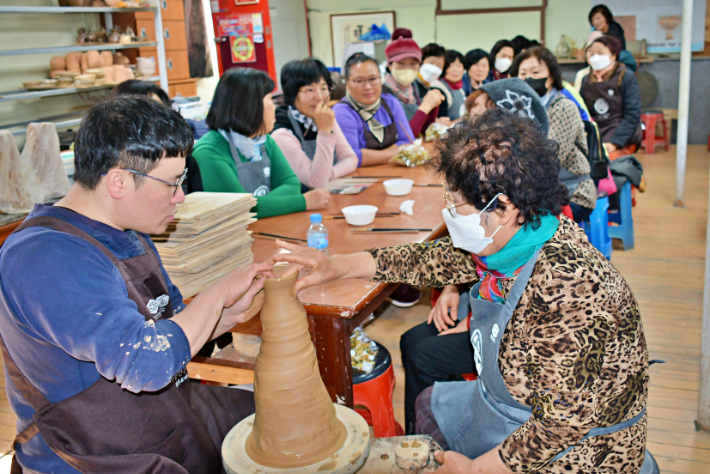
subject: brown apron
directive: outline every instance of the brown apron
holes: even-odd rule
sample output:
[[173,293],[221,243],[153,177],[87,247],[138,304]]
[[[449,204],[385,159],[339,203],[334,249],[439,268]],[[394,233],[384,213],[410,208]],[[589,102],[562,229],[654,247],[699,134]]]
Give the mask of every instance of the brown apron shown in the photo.
[[[366,141],[366,149],[371,150],[382,150],[388,148],[396,143],[398,138],[396,124],[393,115],[389,106],[385,100],[381,98],[381,105],[388,114],[391,120],[391,124],[386,126],[384,129],[384,136],[382,144],[378,141],[369,129],[367,123],[364,124],[364,134]],[[346,104],[351,108],[357,112],[357,110],[346,100],[341,101]]]
[[[622,83],[624,74],[629,73],[624,64],[618,63],[616,69],[608,80],[597,81],[592,72],[584,78],[581,94],[593,119],[597,123],[603,143],[609,142],[622,119],[624,110],[623,103],[623,98],[620,87]],[[639,125],[635,133],[625,145],[641,142],[642,131]]]
[[[34,422],[15,438],[14,443],[23,444],[38,433],[58,456],[82,473],[200,473],[208,474],[224,472],[220,455],[222,439],[237,422],[254,412],[253,394],[247,391],[189,383],[184,369],[175,376],[169,385],[157,392],[130,393],[115,382],[102,377],[90,387],[73,397],[51,404],[21,373],[4,343],[0,340],[6,369],[15,386],[35,411]],[[169,295],[161,270],[160,262],[144,238],[137,235],[145,250],[145,255],[120,260],[97,240],[78,228],[58,218],[43,216],[26,220],[15,232],[34,226],[46,227],[76,236],[94,245],[117,266],[126,283],[129,298],[134,301],[147,321],[155,321],[156,317],[169,318],[174,314],[171,305],[163,295]],[[4,296],[0,293],[0,317],[13,318]],[[20,472],[18,462],[13,459],[13,472]]]

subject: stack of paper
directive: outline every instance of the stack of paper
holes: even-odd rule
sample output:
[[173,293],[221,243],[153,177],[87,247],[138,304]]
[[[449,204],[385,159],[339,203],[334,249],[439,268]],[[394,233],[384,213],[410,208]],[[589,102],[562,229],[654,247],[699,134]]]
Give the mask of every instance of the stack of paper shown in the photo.
[[198,192],[187,195],[184,203],[178,206],[178,213],[164,234],[152,237],[160,254],[164,266],[174,284],[178,287],[185,298],[193,296],[212,284],[235,267],[250,264],[254,260],[251,248],[252,239],[246,227],[255,220],[249,210],[256,205],[256,200],[251,194]]

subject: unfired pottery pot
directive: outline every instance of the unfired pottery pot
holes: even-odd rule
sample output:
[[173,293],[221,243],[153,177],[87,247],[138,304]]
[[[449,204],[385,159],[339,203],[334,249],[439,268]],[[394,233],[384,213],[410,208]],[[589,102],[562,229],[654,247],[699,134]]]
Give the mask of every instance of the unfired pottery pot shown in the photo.
[[336,416],[335,408],[320,376],[315,350],[309,334],[306,312],[299,300],[291,292],[298,275],[281,278],[284,266],[276,266],[273,271],[277,278],[268,279],[264,287],[265,300],[261,311],[262,335],[262,344],[256,361],[254,390],[256,409],[253,429],[246,442],[246,452],[252,460],[264,466],[282,469],[306,466],[325,460],[342,447],[347,434],[344,426]]

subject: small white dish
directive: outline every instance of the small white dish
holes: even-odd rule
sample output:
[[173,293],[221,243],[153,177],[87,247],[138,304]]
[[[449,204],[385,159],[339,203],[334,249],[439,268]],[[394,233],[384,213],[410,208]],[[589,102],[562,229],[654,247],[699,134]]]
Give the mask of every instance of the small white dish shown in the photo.
[[378,209],[376,206],[366,205],[356,205],[343,208],[341,211],[344,216],[348,224],[355,226],[360,226],[367,225],[373,222]]
[[413,181],[408,179],[393,179],[391,180],[387,180],[383,182],[387,194],[393,196],[402,196],[406,195],[410,193],[413,185]]

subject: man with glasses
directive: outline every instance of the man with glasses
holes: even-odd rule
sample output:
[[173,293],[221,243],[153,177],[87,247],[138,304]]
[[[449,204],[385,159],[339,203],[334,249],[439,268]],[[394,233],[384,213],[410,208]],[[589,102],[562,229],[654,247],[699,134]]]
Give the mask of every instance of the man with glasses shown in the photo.
[[301,183],[303,192],[313,189],[326,188],[330,180],[339,178],[351,173],[357,168],[358,158],[347,141],[335,118],[334,112],[328,105],[333,83],[326,67],[320,60],[308,58],[289,62],[281,69],[281,82],[285,105],[276,108],[274,130],[271,135],[278,145]]
[[179,291],[171,282],[148,235],[163,233],[185,199],[181,186],[186,174],[185,156],[192,151],[193,138],[189,127],[177,112],[147,97],[123,96],[108,99],[87,112],[75,142],[75,182],[66,197],[52,206],[38,204],[18,230],[8,238],[0,252],[0,328],[8,399],[19,420],[14,467],[32,472],[74,473],[79,472],[221,472],[220,441],[234,424],[255,411],[252,392],[195,384],[187,380],[186,365],[203,345],[241,321],[270,271],[269,265],[251,265],[236,269],[199,295],[186,307]]

